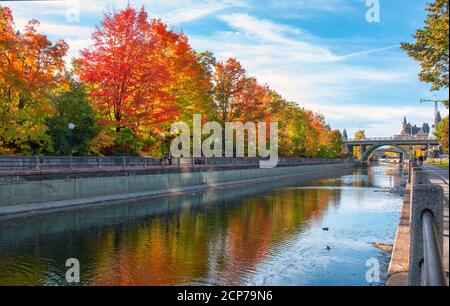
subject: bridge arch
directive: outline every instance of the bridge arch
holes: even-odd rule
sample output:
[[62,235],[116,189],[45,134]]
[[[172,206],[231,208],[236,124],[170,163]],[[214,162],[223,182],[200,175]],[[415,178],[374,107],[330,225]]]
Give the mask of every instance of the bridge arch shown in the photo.
[[394,147],[398,149],[405,155],[407,159],[410,159],[411,157],[411,152],[404,148],[399,145],[388,143],[379,143],[372,145],[364,154],[361,161],[365,162],[368,161],[369,157],[378,149],[385,146]]

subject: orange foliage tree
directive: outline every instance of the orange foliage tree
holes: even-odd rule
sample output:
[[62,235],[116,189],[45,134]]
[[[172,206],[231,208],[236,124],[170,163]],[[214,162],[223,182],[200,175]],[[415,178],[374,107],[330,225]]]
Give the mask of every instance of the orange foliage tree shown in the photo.
[[152,20],[150,31],[151,39],[155,46],[155,54],[158,60],[162,62],[168,73],[169,81],[164,88],[164,91],[174,99],[176,105],[180,111],[177,119],[190,123],[194,114],[210,114],[212,110],[211,95],[211,86],[210,77],[206,68],[198,60],[196,53],[192,50],[187,37],[183,34],[168,30],[167,26],[159,20]]
[[242,66],[236,59],[228,59],[226,62],[218,61],[215,66],[215,71],[213,76],[214,90],[214,100],[217,111],[218,119],[224,128],[226,122],[229,122],[239,118],[239,113],[243,111],[240,107],[241,106],[238,102],[238,97],[243,93],[247,80],[245,69]]
[[17,31],[14,26],[14,21],[10,10],[5,7],[0,7],[0,135],[1,149],[7,153],[23,153],[28,154],[45,152],[49,145],[49,140],[46,133],[45,119],[50,115],[52,110],[48,100],[50,94],[62,86],[65,80],[65,64],[63,59],[67,52],[68,46],[64,41],[60,40],[53,44],[45,35],[38,32],[39,21],[35,20],[29,21],[23,32]]
[[263,120],[269,115],[268,111],[272,98],[270,89],[265,85],[260,85],[255,78],[247,76],[246,72],[242,65],[234,58],[231,58],[226,61],[218,61],[215,66],[215,71],[212,77],[214,86],[214,97],[215,107],[217,108],[218,118],[221,123],[236,121],[242,121],[240,122]]

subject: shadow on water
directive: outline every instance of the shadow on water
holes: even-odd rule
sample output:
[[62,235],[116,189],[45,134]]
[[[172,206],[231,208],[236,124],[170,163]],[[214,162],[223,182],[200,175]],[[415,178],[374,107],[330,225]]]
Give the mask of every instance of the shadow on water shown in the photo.
[[[321,285],[344,284],[365,285],[366,260],[373,257],[381,259],[384,270],[389,256],[373,247],[372,242],[393,242],[401,200],[400,194],[374,192],[395,187],[400,172],[380,166],[347,172],[333,178],[309,182],[307,177],[256,186],[222,190],[214,190],[177,197],[69,212],[3,223],[0,227],[0,284],[65,285],[65,261],[69,258],[79,258],[81,266],[81,285],[164,285],[197,284],[233,285],[247,284],[270,285]],[[330,231],[321,230],[326,224]]]

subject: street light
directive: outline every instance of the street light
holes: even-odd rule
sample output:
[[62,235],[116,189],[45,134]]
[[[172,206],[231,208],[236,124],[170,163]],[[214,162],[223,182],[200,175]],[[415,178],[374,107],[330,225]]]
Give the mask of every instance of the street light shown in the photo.
[[437,120],[439,109],[439,103],[444,103],[444,101],[442,100],[436,100],[438,99],[433,100],[421,99],[420,102],[420,104],[429,103],[434,103],[435,105],[435,126],[434,124],[433,128],[437,128],[438,123]]
[[73,131],[76,127],[77,126],[73,123],[69,123],[68,125],[69,133],[69,156],[72,156],[72,139]]
[[162,146],[162,154],[164,157],[165,151],[164,153],[165,149],[165,144],[166,134],[164,133],[160,133],[160,135],[163,141]]

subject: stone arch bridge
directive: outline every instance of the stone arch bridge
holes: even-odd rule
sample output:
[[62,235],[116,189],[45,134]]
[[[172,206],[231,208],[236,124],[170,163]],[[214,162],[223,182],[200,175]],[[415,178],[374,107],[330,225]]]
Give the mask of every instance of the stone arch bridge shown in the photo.
[[359,140],[355,139],[350,139],[344,142],[347,152],[353,152],[353,147],[359,147],[362,154],[361,161],[368,161],[370,157],[377,149],[388,146],[393,147],[397,149],[401,152],[401,160],[410,159],[413,146],[426,146],[428,156],[431,146],[438,146],[439,142],[436,138],[422,137],[400,136],[395,137],[377,138],[367,138]]

